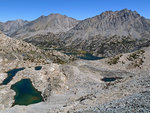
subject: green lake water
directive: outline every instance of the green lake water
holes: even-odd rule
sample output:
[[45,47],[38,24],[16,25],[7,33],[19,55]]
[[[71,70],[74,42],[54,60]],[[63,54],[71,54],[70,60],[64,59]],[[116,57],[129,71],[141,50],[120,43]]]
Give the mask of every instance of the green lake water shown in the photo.
[[11,89],[15,91],[16,93],[15,98],[14,96],[15,101],[13,105],[28,105],[36,103],[43,101],[43,97],[41,96],[41,92],[40,92],[34,88],[30,79],[22,79],[22,80],[16,83],[11,86]]
[[18,72],[24,70],[26,68],[18,68],[16,69],[11,70],[5,73],[9,74],[8,75],[6,79],[5,78],[1,85],[7,85],[13,78],[17,73]]

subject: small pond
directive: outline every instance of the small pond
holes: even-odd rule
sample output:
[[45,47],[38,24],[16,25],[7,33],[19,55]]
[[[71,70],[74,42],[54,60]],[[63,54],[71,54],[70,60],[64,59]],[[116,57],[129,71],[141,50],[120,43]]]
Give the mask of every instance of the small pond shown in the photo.
[[78,56],[78,58],[85,60],[99,60],[104,58],[102,57],[98,57],[93,55],[89,53],[87,53],[83,56]]
[[42,66],[37,66],[36,65],[35,70],[41,70],[42,68]]
[[110,82],[114,81],[118,79],[122,79],[122,77],[105,77],[102,79],[101,80],[105,82]]
[[8,75],[6,79],[5,78],[1,85],[7,85],[13,78],[17,73],[18,72],[24,70],[26,68],[18,68],[16,69],[11,70],[5,73],[9,74]]
[[34,88],[30,79],[22,79],[22,80],[16,83],[11,86],[11,89],[15,91],[16,93],[15,98],[14,96],[15,101],[13,105],[13,106],[16,105],[28,105],[36,103],[43,101],[43,97],[41,96],[41,92],[40,92]]
[[111,77],[113,78],[106,78],[106,77],[102,79],[102,81],[107,82],[111,82],[116,80],[116,78]]

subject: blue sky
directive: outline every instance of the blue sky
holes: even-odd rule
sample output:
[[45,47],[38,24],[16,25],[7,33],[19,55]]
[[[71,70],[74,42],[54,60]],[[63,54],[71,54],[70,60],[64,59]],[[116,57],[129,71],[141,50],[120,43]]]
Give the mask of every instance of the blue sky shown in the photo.
[[10,20],[20,19],[29,20],[33,20],[37,18],[42,15],[48,15],[52,13],[58,13],[81,20],[83,19],[97,15],[98,15],[103,12],[109,10],[114,10],[112,11],[120,10],[126,8],[133,10],[135,10],[143,16],[150,19],[150,0],[0,0],[0,21],[4,22]]

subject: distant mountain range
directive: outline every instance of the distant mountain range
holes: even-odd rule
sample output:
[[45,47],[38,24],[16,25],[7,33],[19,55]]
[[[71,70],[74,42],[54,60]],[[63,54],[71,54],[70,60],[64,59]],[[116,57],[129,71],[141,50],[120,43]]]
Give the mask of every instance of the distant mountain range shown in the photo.
[[91,18],[89,18],[80,22],[74,28],[67,32],[68,36],[65,37],[71,36],[72,37],[79,38],[86,39],[91,36],[99,35],[99,34],[103,36],[111,36],[115,35],[122,36],[131,36],[135,38],[140,38],[142,35],[142,33],[149,33],[150,29],[150,20],[148,20],[141,16],[135,11],[131,11],[131,10],[124,9],[124,10],[112,12],[113,11],[107,11],[101,14]]
[[124,9],[119,11],[107,11],[97,16],[80,21],[63,15],[57,14],[52,14],[48,16],[42,16],[35,20],[30,22],[24,21],[22,20],[12,21],[5,23],[0,23],[0,30],[11,37],[22,39],[26,41],[34,44],[34,45],[46,48],[60,48],[69,51],[85,51],[89,52],[98,56],[110,56],[115,55],[120,53],[131,52],[141,48],[146,47],[150,45],[150,20],[143,17],[139,15],[136,11],[132,11],[127,9]]
[[2,33],[4,33],[9,36],[18,30],[22,27],[29,23],[28,21],[24,21],[24,20],[19,19],[15,21],[8,21],[5,23],[0,22],[0,30],[4,32]]
[[38,33],[38,34],[48,32],[57,33],[61,32],[65,32],[69,30],[75,26],[78,22],[76,19],[71,18],[64,15],[56,14],[51,14],[47,16],[42,16],[37,19],[33,21],[28,22],[30,21],[19,20],[13,21],[9,21],[5,23],[0,23],[0,30],[6,34],[6,35],[17,38],[23,38],[21,37],[25,38],[31,36],[32,36]]

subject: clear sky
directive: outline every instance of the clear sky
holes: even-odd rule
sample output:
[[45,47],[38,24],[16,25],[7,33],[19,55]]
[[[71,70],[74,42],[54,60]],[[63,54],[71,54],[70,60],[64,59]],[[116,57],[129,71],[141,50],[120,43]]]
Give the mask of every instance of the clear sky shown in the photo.
[[126,8],[133,10],[135,10],[140,14],[145,17],[150,19],[150,0],[0,0],[0,21],[4,22],[10,20],[20,19],[29,20],[33,20],[37,18],[42,15],[46,15],[46,16],[52,13],[58,13],[72,17],[77,19],[80,20],[97,15],[105,11],[110,10],[114,11],[119,10]]

